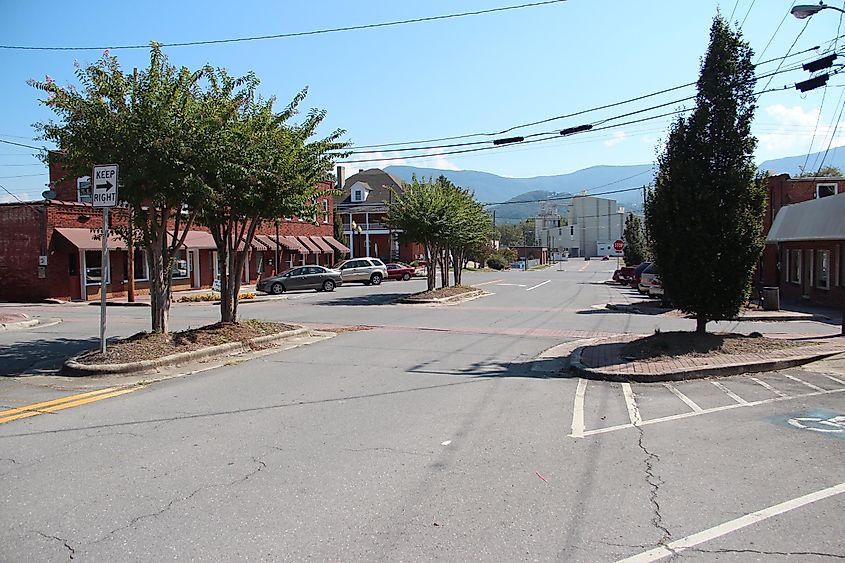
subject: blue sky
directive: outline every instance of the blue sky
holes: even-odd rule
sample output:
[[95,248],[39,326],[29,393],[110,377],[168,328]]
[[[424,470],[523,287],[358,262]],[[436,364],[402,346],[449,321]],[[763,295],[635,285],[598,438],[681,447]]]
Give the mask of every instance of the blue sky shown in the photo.
[[[164,49],[174,64],[196,68],[208,62],[238,75],[253,69],[262,80],[261,91],[285,103],[304,86],[310,87],[304,106],[327,109],[326,130],[342,127],[357,146],[401,142],[501,130],[519,124],[584,110],[695,81],[707,42],[710,23],[717,10],[739,22],[759,61],[782,57],[814,47],[830,48],[840,22],[839,14],[829,9],[805,21],[785,16],[794,2],[785,0],[657,1],[570,0],[562,3],[484,15],[398,26],[296,38]],[[20,2],[0,0],[0,44],[46,46],[107,46],[229,38],[333,28],[433,16],[519,4],[521,0],[481,0],[409,2],[384,1],[238,2]],[[468,154],[439,155],[433,150],[414,152],[427,157],[391,161],[415,166],[480,170],[515,177],[561,174],[593,165],[650,163],[670,121],[670,117],[539,143]],[[761,96],[753,130],[759,139],[758,160],[825,149],[845,143],[835,124],[842,107],[845,79],[833,76],[827,88],[802,94],[790,86],[810,76],[800,69],[773,77],[769,89],[789,85],[789,89]],[[52,117],[25,80],[49,75],[61,84],[74,83],[73,60],[85,63],[99,58],[99,51],[42,52],[0,49],[3,87],[0,91],[0,139],[37,145],[31,123]],[[27,150],[0,143],[0,184],[21,197],[38,199],[47,179],[46,170]],[[683,98],[694,92],[688,88],[637,102],[517,131],[507,135],[535,133],[579,125]],[[112,50],[126,69],[147,66],[146,50]],[[645,117],[684,107],[673,102],[666,108],[609,123]],[[809,53],[787,59],[783,69],[815,57]],[[758,73],[775,71],[778,61],[759,66]],[[351,171],[390,162],[349,164]],[[395,157],[395,152],[366,157]],[[12,197],[0,192],[0,202]]]

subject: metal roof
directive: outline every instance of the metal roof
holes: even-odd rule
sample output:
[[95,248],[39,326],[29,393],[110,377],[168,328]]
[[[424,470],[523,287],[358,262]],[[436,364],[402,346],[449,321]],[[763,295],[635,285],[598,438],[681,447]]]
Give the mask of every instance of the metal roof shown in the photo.
[[778,212],[766,240],[767,243],[773,243],[794,241],[829,240],[845,240],[845,193],[836,195],[784,206]]

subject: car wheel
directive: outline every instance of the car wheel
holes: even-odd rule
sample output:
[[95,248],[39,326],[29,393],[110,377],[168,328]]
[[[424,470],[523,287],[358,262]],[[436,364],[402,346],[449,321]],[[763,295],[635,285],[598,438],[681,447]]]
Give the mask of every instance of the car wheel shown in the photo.
[[270,290],[271,294],[277,295],[282,294],[284,291],[284,287],[280,282],[276,282],[271,285]]
[[334,290],[335,288],[335,282],[331,280],[325,280],[322,285],[322,289],[323,291],[327,291],[329,292]]
[[378,285],[380,284],[382,280],[382,276],[380,274],[376,273],[371,276],[370,282],[374,285]]
[[408,281],[412,278],[411,277],[410,273],[406,272],[402,275],[402,280],[404,281]]

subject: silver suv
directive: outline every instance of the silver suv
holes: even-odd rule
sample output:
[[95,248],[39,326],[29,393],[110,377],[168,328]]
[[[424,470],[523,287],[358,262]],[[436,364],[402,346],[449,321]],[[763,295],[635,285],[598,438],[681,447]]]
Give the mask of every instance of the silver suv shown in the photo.
[[346,260],[335,268],[341,272],[342,278],[344,282],[361,282],[365,285],[379,285],[387,276],[387,270],[385,265],[380,259],[367,257],[368,258],[355,258]]

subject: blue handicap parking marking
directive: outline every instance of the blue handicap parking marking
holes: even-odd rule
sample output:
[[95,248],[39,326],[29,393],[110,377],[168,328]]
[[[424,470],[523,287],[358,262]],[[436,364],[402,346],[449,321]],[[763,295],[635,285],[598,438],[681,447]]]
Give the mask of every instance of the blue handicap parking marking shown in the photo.
[[829,411],[821,410],[813,410],[789,415],[773,417],[769,419],[772,422],[792,428],[816,433],[839,438],[845,439],[845,415]]

